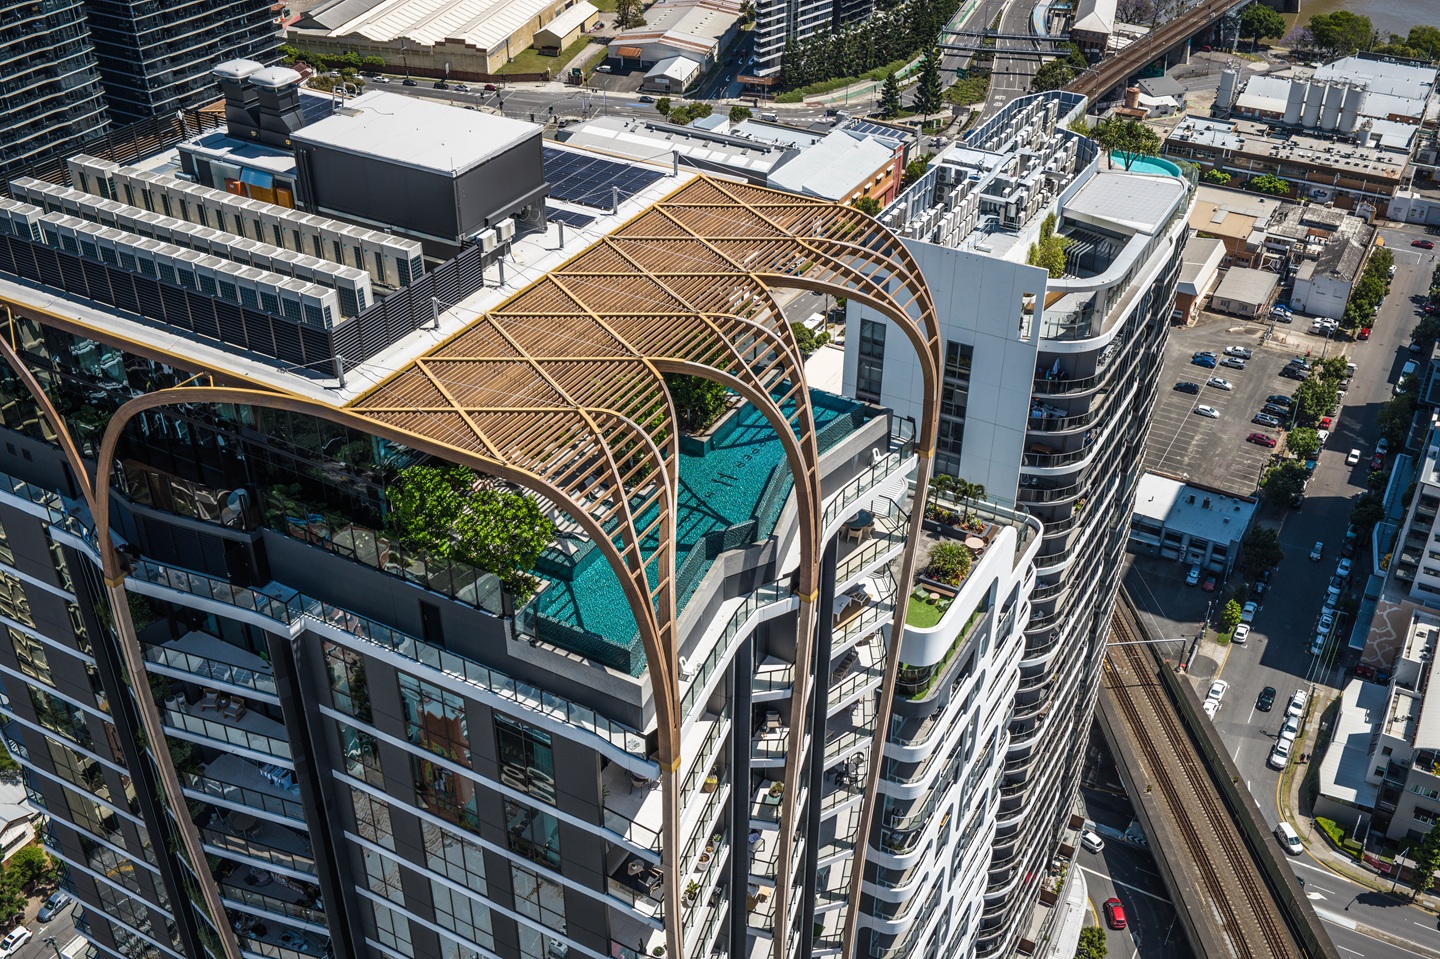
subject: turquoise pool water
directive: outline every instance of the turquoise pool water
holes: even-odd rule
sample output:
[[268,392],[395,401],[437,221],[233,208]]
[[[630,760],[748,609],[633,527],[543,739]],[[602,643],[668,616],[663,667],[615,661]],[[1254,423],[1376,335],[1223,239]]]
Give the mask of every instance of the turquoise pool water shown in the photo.
[[[1181,169],[1173,162],[1157,157],[1139,157],[1134,160],[1128,172],[1156,175],[1165,175],[1179,177],[1183,174]],[[1115,170],[1124,170],[1124,158],[1119,152],[1111,154],[1111,161]]]
[[[677,603],[682,610],[712,562],[720,553],[769,536],[793,484],[780,442],[764,416],[748,403],[733,418],[733,424],[704,455],[681,455],[677,525]],[[591,550],[578,563],[570,581],[556,580],[535,600],[538,633],[546,640],[638,675],[644,664],[634,620],[616,576],[598,550]],[[869,409],[842,397],[812,391],[811,402],[823,449],[843,439],[871,415]],[[653,519],[653,512],[637,517],[636,526],[644,529]],[[647,556],[654,547],[653,540],[645,544]]]

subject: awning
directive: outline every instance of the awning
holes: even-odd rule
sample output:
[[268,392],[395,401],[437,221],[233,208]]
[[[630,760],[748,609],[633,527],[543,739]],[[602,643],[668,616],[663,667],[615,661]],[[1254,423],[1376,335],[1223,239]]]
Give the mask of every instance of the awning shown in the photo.
[[642,55],[642,48],[638,47],[626,46],[617,49],[616,54],[619,58],[626,59],[639,59]]
[[273,189],[273,176],[267,172],[259,171],[248,168],[242,168],[240,180],[243,183],[267,189]]

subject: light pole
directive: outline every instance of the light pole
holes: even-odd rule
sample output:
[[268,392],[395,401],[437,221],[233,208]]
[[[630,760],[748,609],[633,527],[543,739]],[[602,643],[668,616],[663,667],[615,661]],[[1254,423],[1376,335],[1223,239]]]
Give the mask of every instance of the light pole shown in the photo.
[[1392,884],[1392,895],[1396,890],[1402,869],[1402,862],[1409,851],[1411,847],[1407,847],[1394,859],[1393,867],[1395,871],[1395,875]]
[[50,946],[58,959],[64,959],[63,955],[59,949],[56,937],[52,936],[47,936],[42,941]]

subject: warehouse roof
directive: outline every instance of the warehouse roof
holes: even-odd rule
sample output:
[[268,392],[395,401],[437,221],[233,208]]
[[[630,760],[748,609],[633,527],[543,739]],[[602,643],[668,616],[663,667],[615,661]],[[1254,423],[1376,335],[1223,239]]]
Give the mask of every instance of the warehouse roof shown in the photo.
[[1225,275],[1214,295],[1217,299],[1228,300],[1248,304],[1260,304],[1267,300],[1278,284],[1279,278],[1277,274],[1266,271],[1239,267],[1232,267]]
[[770,173],[768,185],[802,195],[842,201],[869,182],[876,170],[893,160],[894,153],[886,143],[873,138],[844,131],[834,131],[813,145],[805,148]]
[[1080,0],[1076,7],[1075,18],[1071,29],[1108,34],[1114,31],[1117,0]]
[[585,21],[599,12],[597,8],[587,0],[578,0],[574,4],[558,14],[549,22],[542,29],[559,36],[563,36],[583,25]]
[[526,139],[540,136],[540,127],[531,123],[377,90],[349,101],[347,107],[292,134],[292,142],[335,149],[455,177]]
[[332,0],[307,12],[294,26],[300,30],[321,30],[333,36],[357,35],[376,42],[389,42],[404,38],[417,44],[432,46],[451,41],[487,51],[503,44],[521,27],[540,16],[553,5],[553,0]]

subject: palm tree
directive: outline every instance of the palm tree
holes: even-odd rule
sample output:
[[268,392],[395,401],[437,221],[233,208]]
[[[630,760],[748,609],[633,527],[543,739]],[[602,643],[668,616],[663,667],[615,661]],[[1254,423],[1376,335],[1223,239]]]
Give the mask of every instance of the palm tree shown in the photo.
[[937,473],[932,478],[930,484],[930,504],[932,508],[936,506],[940,494],[953,494],[956,489],[957,478],[944,473]]

